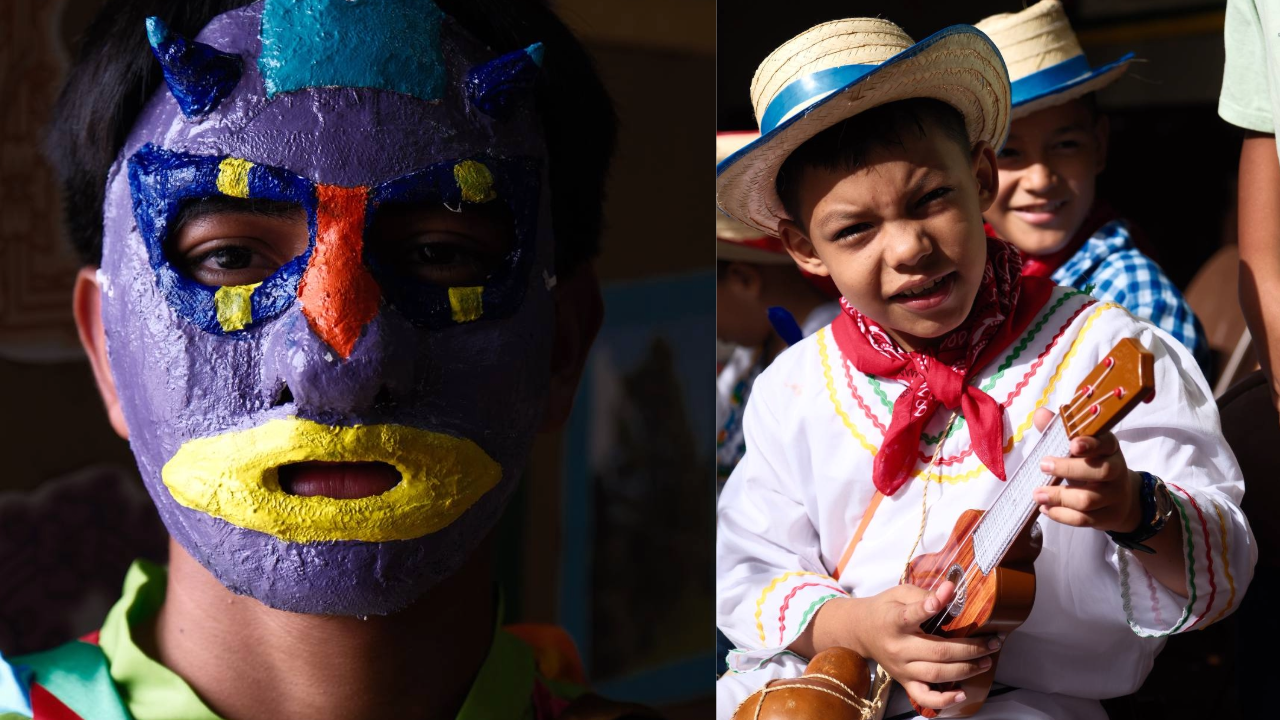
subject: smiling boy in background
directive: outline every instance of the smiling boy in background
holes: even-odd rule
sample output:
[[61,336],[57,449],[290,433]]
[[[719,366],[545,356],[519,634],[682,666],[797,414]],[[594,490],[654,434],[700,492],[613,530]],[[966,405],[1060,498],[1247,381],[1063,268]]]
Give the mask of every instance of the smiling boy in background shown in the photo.
[[1097,177],[1107,164],[1109,121],[1097,108],[1095,92],[1120,78],[1128,68],[1132,53],[1097,69],[1089,65],[1058,0],[1045,0],[1020,12],[994,15],[975,24],[994,41],[1008,67],[1012,89],[1012,125],[1008,141],[997,155],[1000,185],[994,204],[983,215],[999,235],[1024,253],[1024,273],[1051,278],[1055,283],[1089,291],[1100,300],[1118,303],[1174,336],[1190,349],[1202,371],[1210,375],[1210,352],[1202,327],[1180,292],[1158,265],[1135,245],[1130,224],[1096,196]]

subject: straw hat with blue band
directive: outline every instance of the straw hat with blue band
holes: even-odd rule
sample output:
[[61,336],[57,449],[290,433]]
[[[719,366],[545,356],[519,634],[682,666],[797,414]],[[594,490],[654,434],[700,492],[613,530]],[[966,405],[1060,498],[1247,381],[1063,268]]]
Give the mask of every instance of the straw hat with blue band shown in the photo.
[[[716,216],[717,260],[736,261],[770,265],[794,265],[794,261],[783,246],[781,240],[738,222],[717,209]],[[753,131],[729,131],[716,133],[716,157],[717,163],[758,138],[760,133]]]
[[821,131],[872,107],[910,98],[934,98],[954,106],[963,115],[971,142],[982,140],[998,149],[1006,139],[1010,122],[1008,73],[994,44],[977,28],[961,25],[949,27],[917,43],[895,24],[881,19],[861,18],[828,22],[814,27],[783,44],[761,63],[752,81],[751,97],[762,136],[717,165],[717,204],[724,212],[747,225],[771,235],[777,235],[780,220],[787,216],[774,186],[779,167],[795,149]]
[[1127,69],[1135,54],[1129,53],[1109,64],[1096,68],[1090,65],[1070,25],[1064,9],[1059,0],[1044,0],[1019,12],[994,15],[975,24],[995,42],[1006,62],[1012,82],[1012,115],[1015,120],[1045,108],[1065,103],[1095,91],[1117,80]]

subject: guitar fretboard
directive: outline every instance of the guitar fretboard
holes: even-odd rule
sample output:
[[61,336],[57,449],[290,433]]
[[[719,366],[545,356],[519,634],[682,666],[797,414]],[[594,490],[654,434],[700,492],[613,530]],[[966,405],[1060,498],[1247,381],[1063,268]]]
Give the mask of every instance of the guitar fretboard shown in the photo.
[[1056,416],[1018,468],[1008,480],[1008,484],[982,519],[974,532],[973,543],[975,558],[983,574],[987,574],[998,565],[1037,506],[1032,495],[1035,489],[1050,484],[1051,476],[1045,475],[1039,468],[1040,462],[1045,456],[1065,457],[1069,454],[1070,440],[1060,417]]

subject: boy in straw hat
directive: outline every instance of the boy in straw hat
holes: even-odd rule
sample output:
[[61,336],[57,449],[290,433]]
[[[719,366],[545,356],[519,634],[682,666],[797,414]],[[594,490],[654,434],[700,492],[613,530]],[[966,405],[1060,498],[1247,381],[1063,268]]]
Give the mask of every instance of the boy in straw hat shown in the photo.
[[999,236],[1016,246],[1024,255],[1023,273],[1051,278],[1056,284],[1090,290],[1097,299],[1121,304],[1137,316],[1151,321],[1188,347],[1204,372],[1209,373],[1209,348],[1202,327],[1181,294],[1156,263],[1137,247],[1129,224],[1095,194],[1096,178],[1105,166],[1108,143],[1108,119],[1098,112],[1094,92],[1120,79],[1133,59],[1132,52],[1109,64],[1095,68],[1088,63],[1059,0],[1044,0],[1019,12],[994,15],[975,25],[993,40],[1005,60],[1011,80],[1012,125],[1007,142],[997,155],[1000,182],[994,203],[984,214]]
[[[918,43],[884,19],[853,19],[820,24],[784,44],[761,63],[750,89],[762,136],[718,165],[718,204],[728,215],[779,238],[802,269],[832,278],[843,295],[843,312],[832,324],[788,349],[757,379],[745,418],[746,454],[723,489],[718,510],[718,624],[737,647],[718,686],[718,715],[728,718],[742,699],[774,678],[799,676],[808,658],[828,647],[845,646],[874,661],[905,690],[888,695],[890,716],[913,717],[907,696],[929,708],[963,707],[965,696],[930,686],[976,675],[991,667],[993,650],[1001,649],[996,689],[979,712],[983,717],[1106,718],[1097,699],[1131,693],[1140,686],[1168,634],[1208,626],[1239,605],[1257,554],[1239,503],[1243,490],[1239,469],[1221,434],[1212,396],[1189,351],[1165,332],[1120,306],[1021,272],[1021,256],[1012,246],[985,235],[982,216],[1000,192],[995,153],[1008,133],[1010,88],[1004,64],[990,39],[971,26],[950,27]],[[954,586],[945,582],[932,592],[900,583],[910,557],[940,550],[963,510],[989,508],[1046,427],[1061,428],[1049,409],[1065,404],[1086,376],[1122,338],[1134,338],[1154,355],[1156,395],[1107,434],[1073,440],[1063,457],[1046,457],[1039,471],[1069,483],[1033,491],[1043,549],[1035,563],[1038,583],[1033,613],[1008,637],[944,639],[921,633],[920,624],[951,602]]]
[[[824,290],[801,273],[779,239],[762,233],[717,212],[717,338],[738,346],[717,377],[717,477],[722,484],[745,451],[741,427],[742,411],[755,378],[787,346],[825,326],[840,313],[840,306]],[[717,134],[717,163],[759,136],[753,132],[726,132]],[[773,318],[782,326],[775,330]]]

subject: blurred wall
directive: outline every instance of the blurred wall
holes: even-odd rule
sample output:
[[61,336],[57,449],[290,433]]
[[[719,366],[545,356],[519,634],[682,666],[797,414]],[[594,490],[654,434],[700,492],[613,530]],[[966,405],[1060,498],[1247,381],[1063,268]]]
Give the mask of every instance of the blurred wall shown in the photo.
[[33,488],[42,481],[99,462],[133,464],[126,444],[109,429],[87,363],[83,362],[70,313],[71,286],[77,264],[67,247],[61,224],[60,202],[53,177],[39,153],[41,132],[69,61],[71,40],[79,34],[97,3],[93,0],[10,0],[0,5],[0,97],[6,98],[0,110],[0,410],[0,451],[6,459],[5,473],[0,474],[0,490]]

